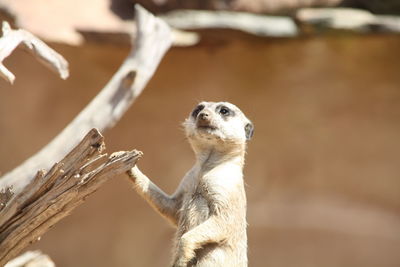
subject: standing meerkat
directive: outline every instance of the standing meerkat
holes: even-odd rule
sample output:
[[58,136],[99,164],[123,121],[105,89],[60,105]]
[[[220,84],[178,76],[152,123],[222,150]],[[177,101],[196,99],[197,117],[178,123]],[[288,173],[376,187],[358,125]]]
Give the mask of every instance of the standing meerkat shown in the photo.
[[253,124],[246,117],[239,108],[229,102],[201,102],[191,113],[184,123],[186,136],[194,151],[197,161],[184,177],[174,194],[168,195],[161,190],[135,166],[128,173],[135,190],[159,213],[177,227],[173,257],[173,267],[197,266],[202,267],[221,266],[240,267],[247,266],[246,197],[244,188],[243,171],[246,143],[253,135]]

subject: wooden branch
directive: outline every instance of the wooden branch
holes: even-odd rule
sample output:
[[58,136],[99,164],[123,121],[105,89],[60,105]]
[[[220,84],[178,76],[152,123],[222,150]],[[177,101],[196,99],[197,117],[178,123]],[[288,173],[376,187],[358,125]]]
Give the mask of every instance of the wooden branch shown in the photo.
[[302,8],[296,14],[296,18],[298,22],[304,25],[310,26],[312,31],[337,30],[344,30],[358,33],[381,32],[387,32],[400,33],[400,17],[396,16],[376,15],[368,11],[354,8]]
[[43,64],[59,74],[62,79],[66,79],[69,75],[68,66],[68,62],[59,54],[39,39],[32,34],[24,30],[12,30],[8,22],[4,21],[2,25],[2,29],[3,35],[0,39],[0,75],[9,82],[13,83],[16,77],[2,64],[3,60],[11,54],[13,50],[21,44],[23,44],[33,55],[39,59]]
[[110,178],[126,172],[133,167],[142,154],[141,152],[134,150],[130,152],[117,152],[108,157],[103,153],[105,149],[104,138],[96,129],[92,129],[83,139],[66,157],[56,164],[47,172],[39,171],[31,183],[5,205],[0,218],[0,266],[2,266],[15,256],[28,245],[34,242],[50,228],[60,220],[71,213],[74,208],[83,203],[87,196],[94,192],[106,181]]
[[378,29],[378,31],[385,32],[400,33],[400,16],[381,15],[377,15],[376,18],[377,18],[375,23],[373,26],[373,27]]
[[292,19],[288,17],[258,15],[249,13],[241,12],[217,11],[180,10],[171,12],[161,17],[172,27],[180,29],[196,29],[219,28],[239,30],[251,34],[264,37],[266,36],[277,37],[292,37],[297,35],[297,29],[296,25]]
[[297,20],[302,23],[307,24],[318,26],[319,28],[326,29],[332,28],[333,29],[339,29],[357,31],[367,31],[367,26],[375,21],[375,17],[370,11],[348,8],[303,8],[298,11],[296,15]]
[[49,167],[51,162],[59,159],[63,156],[81,139],[84,134],[92,128],[97,128],[102,132],[111,127],[116,123],[133,102],[140,94],[155,71],[161,59],[165,53],[170,47],[172,41],[170,29],[166,23],[150,14],[140,6],[136,4],[136,23],[137,27],[135,44],[133,49],[122,65],[109,82],[84,110],[55,138],[39,152],[27,160],[18,167],[3,176],[0,180],[0,188],[4,189],[12,186],[15,194],[19,193],[33,178],[36,170]]
[[8,262],[4,267],[55,267],[55,266],[54,262],[50,259],[50,257],[46,255],[39,251],[27,251],[27,252]]

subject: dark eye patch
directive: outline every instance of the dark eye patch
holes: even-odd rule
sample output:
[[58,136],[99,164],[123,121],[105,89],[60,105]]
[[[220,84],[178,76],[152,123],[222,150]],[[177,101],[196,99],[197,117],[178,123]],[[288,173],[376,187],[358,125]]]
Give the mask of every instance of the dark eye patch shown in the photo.
[[220,114],[225,117],[231,116],[235,116],[235,112],[229,108],[223,105],[220,105],[216,107],[216,112]]
[[195,118],[196,118],[200,111],[204,109],[205,106],[201,104],[202,105],[198,105],[193,111],[191,115]]

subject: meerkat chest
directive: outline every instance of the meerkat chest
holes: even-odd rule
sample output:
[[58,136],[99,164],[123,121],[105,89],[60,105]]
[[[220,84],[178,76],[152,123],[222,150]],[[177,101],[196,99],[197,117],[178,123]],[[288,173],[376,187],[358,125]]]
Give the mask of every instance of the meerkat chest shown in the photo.
[[205,173],[199,173],[199,179],[197,179],[191,185],[185,195],[183,201],[180,212],[181,222],[185,229],[190,229],[198,225],[208,219],[218,205],[226,199],[230,199],[230,196],[237,187],[238,182],[240,182],[242,175],[235,175],[241,171],[237,170],[234,176],[231,168],[217,168]]
[[180,211],[181,219],[181,224],[183,224],[185,229],[190,229],[198,225],[208,219],[210,212],[209,204],[207,200],[206,192],[203,190],[200,184],[193,187],[191,191],[187,192],[184,198],[183,204]]

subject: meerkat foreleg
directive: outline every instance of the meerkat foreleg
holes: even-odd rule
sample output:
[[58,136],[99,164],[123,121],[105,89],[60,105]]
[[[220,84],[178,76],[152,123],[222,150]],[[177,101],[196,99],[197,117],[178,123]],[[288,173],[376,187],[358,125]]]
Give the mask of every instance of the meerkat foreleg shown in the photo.
[[173,195],[172,197],[164,192],[157,186],[145,175],[141,172],[137,166],[134,166],[131,170],[127,172],[135,190],[157,211],[163,216],[171,222],[172,224],[177,225],[178,221],[178,199]]
[[199,225],[185,233],[179,240],[174,263],[172,267],[185,267],[195,256],[195,251],[208,244],[213,243],[218,244],[223,243],[226,238],[227,232],[226,234],[225,220],[220,216],[216,215],[212,215],[205,221]]

